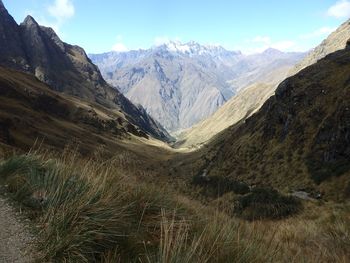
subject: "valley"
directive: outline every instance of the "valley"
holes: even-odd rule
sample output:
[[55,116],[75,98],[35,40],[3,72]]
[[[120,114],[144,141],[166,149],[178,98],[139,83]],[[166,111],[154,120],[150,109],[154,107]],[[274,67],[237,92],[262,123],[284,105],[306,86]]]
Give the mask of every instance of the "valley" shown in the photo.
[[246,56],[237,51],[228,51],[219,46],[207,46],[192,42],[184,44],[180,42],[170,42],[147,50],[132,51],[121,53],[111,53],[90,55],[93,62],[99,66],[104,77],[109,84],[117,88],[134,103],[142,105],[151,116],[159,121],[168,131],[173,132],[188,128],[211,115],[239,91],[256,82],[274,83],[284,78],[292,67],[304,57],[305,53],[285,53],[272,49],[268,49],[260,54]]
[[0,218],[0,262],[100,262],[104,263],[127,262],[169,263],[230,262],[350,262],[350,20],[345,21],[317,46],[309,51],[279,51],[268,37],[257,37],[253,42],[269,43],[251,55],[216,44],[201,44],[195,41],[165,40],[147,49],[128,50],[120,45],[118,51],[87,54],[83,48],[64,42],[53,28],[41,25],[30,15],[18,24],[0,0],[0,209],[3,213]]

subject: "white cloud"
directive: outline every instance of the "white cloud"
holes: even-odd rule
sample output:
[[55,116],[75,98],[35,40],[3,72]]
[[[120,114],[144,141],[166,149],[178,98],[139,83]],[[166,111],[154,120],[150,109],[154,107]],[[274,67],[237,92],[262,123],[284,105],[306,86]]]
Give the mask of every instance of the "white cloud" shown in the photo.
[[123,42],[123,36],[121,35],[117,35],[116,38],[116,44],[113,45],[112,50],[118,52],[124,52],[129,51],[129,50]]
[[113,51],[120,52],[125,52],[130,50],[122,43],[116,43],[112,48]]
[[332,6],[328,9],[327,14],[328,16],[338,18],[349,18],[350,16],[350,1],[348,0],[341,0],[337,2]]
[[68,19],[74,16],[75,12],[75,8],[73,4],[72,0],[55,0],[51,5],[47,6],[45,13],[31,10],[26,10],[24,14],[33,16],[40,25],[42,25],[53,28],[57,34],[62,36],[61,27]]
[[47,8],[50,15],[56,19],[57,21],[61,22],[74,16],[75,12],[75,8],[71,0],[55,0],[55,2]]
[[306,34],[300,36],[301,39],[309,39],[316,38],[324,36],[328,36],[331,33],[336,30],[336,27],[322,27],[310,33]]

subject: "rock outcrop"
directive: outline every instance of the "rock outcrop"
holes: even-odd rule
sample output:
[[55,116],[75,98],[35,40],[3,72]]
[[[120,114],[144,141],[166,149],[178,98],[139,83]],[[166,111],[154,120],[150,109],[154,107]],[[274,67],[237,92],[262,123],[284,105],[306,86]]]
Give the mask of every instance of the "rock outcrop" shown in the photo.
[[12,67],[23,70],[28,70],[29,66],[26,59],[26,55],[23,49],[21,38],[18,28],[18,26],[14,19],[10,16],[1,0],[0,2],[0,63],[3,65]]
[[18,26],[1,2],[0,7],[0,65],[17,69],[34,74],[37,78],[50,86],[53,90],[94,102],[110,108],[122,111],[130,122],[157,139],[167,140],[171,137],[164,128],[144,111],[135,106],[116,89],[108,85],[103,78],[98,68],[90,60],[83,49],[77,46],[73,46],[63,42],[51,28],[40,26],[30,15]]

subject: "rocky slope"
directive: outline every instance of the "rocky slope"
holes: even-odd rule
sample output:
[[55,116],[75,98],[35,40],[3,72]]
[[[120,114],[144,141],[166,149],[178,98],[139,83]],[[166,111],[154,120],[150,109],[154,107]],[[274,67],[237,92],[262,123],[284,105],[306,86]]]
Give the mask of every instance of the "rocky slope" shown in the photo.
[[233,126],[224,131],[208,146],[209,150],[203,149],[202,153],[205,161],[201,168],[207,170],[209,176],[215,175],[232,178],[253,184],[274,186],[285,191],[302,190],[312,192],[319,192],[327,198],[340,199],[350,197],[350,104],[350,48],[348,43],[347,49],[333,53],[282,82],[276,90],[276,94],[267,101],[258,112],[244,122]]
[[347,21],[337,28],[337,30],[330,34],[327,39],[326,39],[318,46],[313,50],[299,63],[291,70],[290,75],[294,75],[295,74],[304,68],[315,63],[320,59],[324,57],[329,54],[341,49],[344,49],[347,41],[350,37],[350,20]]
[[114,52],[97,55],[89,55],[99,67],[108,83],[116,87],[133,102],[142,105],[152,117],[156,119],[170,131],[175,131],[189,127],[211,115],[240,89],[256,81],[265,79],[267,72],[279,68],[292,66],[302,58],[303,54],[295,53],[284,53],[274,50],[269,50],[263,53],[252,56],[245,56],[239,52],[228,51],[218,46],[206,46],[191,42],[185,44],[178,42],[171,42],[146,50],[142,50],[119,53]]
[[1,35],[0,41],[1,45],[0,46],[0,61],[1,65],[9,66],[25,70],[29,68],[23,48],[20,33],[18,29],[18,25],[10,15],[4,6],[2,0],[0,0],[0,37]]
[[166,131],[143,110],[135,106],[118,91],[107,84],[102,77],[99,70],[89,59],[82,48],[62,42],[51,28],[40,26],[32,17],[28,16],[21,25],[17,25],[13,18],[9,15],[2,2],[0,2],[0,35],[5,36],[0,39],[0,65],[6,66],[32,73],[40,80],[49,85],[52,89],[63,93],[92,101],[111,108],[116,108],[124,112],[127,119],[134,125],[139,126],[142,130],[159,139],[166,140],[170,137]]

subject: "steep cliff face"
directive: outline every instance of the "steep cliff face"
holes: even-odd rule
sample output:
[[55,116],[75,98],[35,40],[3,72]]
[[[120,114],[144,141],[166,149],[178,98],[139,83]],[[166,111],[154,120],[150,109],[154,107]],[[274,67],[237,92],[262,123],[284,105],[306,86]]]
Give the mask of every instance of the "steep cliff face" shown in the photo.
[[141,110],[127,99],[117,90],[108,85],[104,80],[100,72],[87,56],[84,50],[77,46],[73,46],[63,42],[51,28],[41,26],[29,15],[19,27],[1,3],[0,8],[1,15],[0,18],[0,65],[22,70],[34,74],[37,78],[50,86],[53,90],[101,104],[112,109],[118,109],[123,112],[129,121],[154,137],[163,140],[168,140],[170,137],[166,130],[158,123],[151,118],[145,111]]
[[50,28],[45,27],[38,25],[34,18],[28,16],[19,27],[26,54],[32,71],[38,79],[50,85],[55,90],[79,97],[97,101],[112,106],[113,104],[113,99],[121,94],[109,87],[103,79],[97,67],[93,65],[86,55],[83,49],[77,46],[72,46],[61,41],[54,31]]
[[0,1],[0,44],[1,42],[0,49],[0,63],[3,65],[10,66],[18,69],[27,70],[30,68],[27,62],[25,53],[23,49],[21,38],[18,30],[18,26],[14,19],[10,16],[4,5],[2,1]]
[[212,156],[206,165],[210,175],[227,176],[246,181],[253,184],[269,184],[289,191],[299,189],[317,189],[333,198],[342,198],[349,195],[350,183],[350,63],[350,52],[349,48],[333,53],[311,66],[306,68],[296,75],[287,79],[279,85],[275,95],[268,100],[259,111],[243,123],[231,127],[226,130],[210,145],[211,149],[210,153],[206,152],[206,156]]

